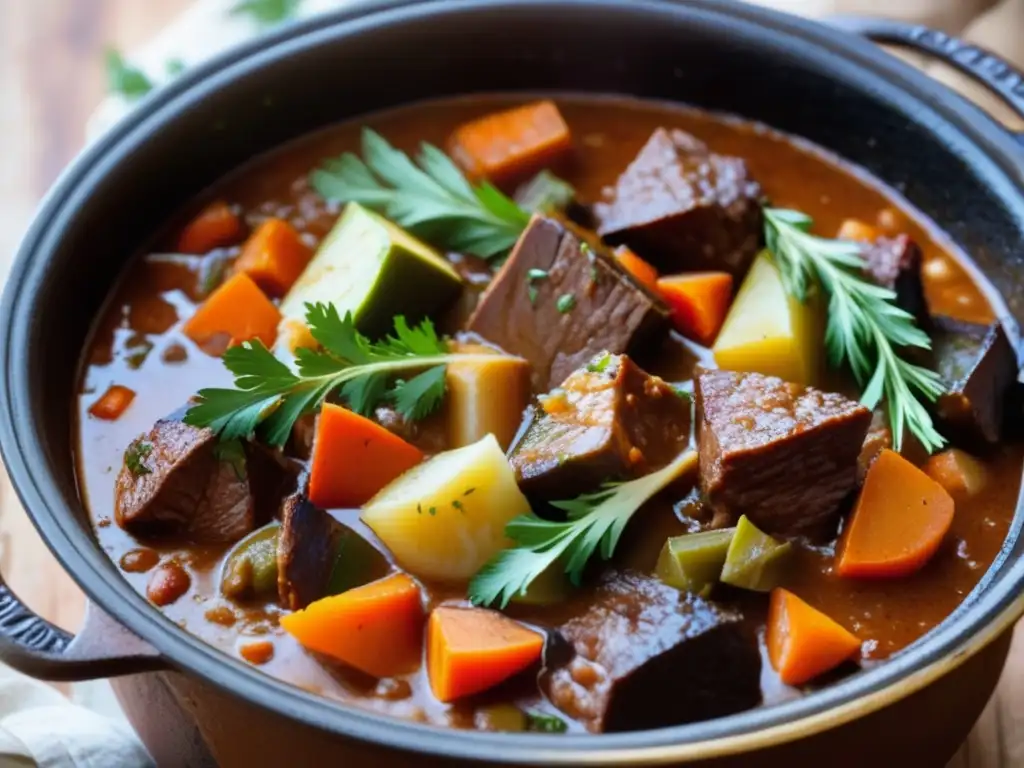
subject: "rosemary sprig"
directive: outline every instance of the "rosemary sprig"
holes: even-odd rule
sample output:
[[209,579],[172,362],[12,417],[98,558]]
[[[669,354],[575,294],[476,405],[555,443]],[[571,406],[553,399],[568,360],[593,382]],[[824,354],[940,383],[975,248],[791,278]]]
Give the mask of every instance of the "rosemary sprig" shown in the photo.
[[851,241],[827,239],[810,234],[812,219],[799,211],[765,208],[766,241],[788,293],[801,301],[806,301],[814,288],[820,288],[829,299],[825,341],[828,360],[832,366],[847,364],[863,389],[861,402],[872,409],[885,399],[895,449],[900,450],[905,428],[931,453],[946,442],[935,428],[925,402],[933,401],[944,391],[941,379],[935,372],[904,359],[900,352],[907,348],[931,349],[931,342],[926,333],[916,326],[913,316],[896,305],[894,292],[871,282],[863,276],[864,263],[860,245]]
[[356,202],[380,212],[394,222],[442,249],[473,254],[485,258],[500,256],[510,249],[529,222],[529,214],[489,182],[471,184],[444,152],[429,144],[423,143],[416,163],[371,129],[365,128],[362,137],[362,160],[351,152],[328,161],[311,175],[311,184],[324,198],[339,202]]
[[503,608],[515,596],[524,594],[531,583],[548,568],[561,561],[572,582],[579,585],[585,565],[597,551],[605,561],[611,557],[626,525],[640,506],[670,483],[697,467],[697,453],[687,450],[662,469],[632,481],[607,485],[598,491],[566,501],[553,502],[553,506],[567,512],[567,519],[563,522],[546,520],[532,513],[516,517],[506,525],[506,535],[518,545],[500,552],[475,575],[469,586],[469,599],[477,605],[489,605],[496,602]]

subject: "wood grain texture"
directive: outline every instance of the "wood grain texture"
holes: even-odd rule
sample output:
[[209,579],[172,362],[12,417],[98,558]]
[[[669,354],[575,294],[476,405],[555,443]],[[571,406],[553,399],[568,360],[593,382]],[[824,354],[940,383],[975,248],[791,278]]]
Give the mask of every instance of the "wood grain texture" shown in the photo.
[[[192,0],[0,0],[0,136],[5,137],[4,160],[0,165],[0,281],[6,273],[13,253],[39,199],[84,141],[86,120],[106,88],[100,56],[108,44],[127,50],[142,44]],[[39,540],[0,468],[0,569],[25,601],[49,619],[71,630],[79,625],[84,601],[82,595]],[[1024,765],[1024,735],[1017,737],[1024,719],[1024,633],[1018,629],[1001,685],[971,736],[949,768],[1008,768]],[[1017,14],[1024,5],[1017,0],[1010,0],[1004,5],[1015,5]]]

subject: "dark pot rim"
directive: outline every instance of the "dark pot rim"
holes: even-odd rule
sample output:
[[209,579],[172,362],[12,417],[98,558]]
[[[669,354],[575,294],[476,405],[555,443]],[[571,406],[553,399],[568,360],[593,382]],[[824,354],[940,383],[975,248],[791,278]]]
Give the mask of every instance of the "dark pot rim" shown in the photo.
[[[446,757],[545,765],[592,764],[654,764],[742,752],[796,739],[865,715],[912,693],[952,670],[1001,634],[1024,610],[1024,560],[995,577],[1022,525],[1020,504],[1002,553],[967,603],[934,632],[888,662],[833,686],[795,700],[711,721],[650,731],[607,735],[516,735],[458,731],[404,721],[331,701],[275,679],[193,637],[156,612],[117,572],[93,539],[85,544],[78,527],[67,522],[75,514],[58,491],[48,455],[30,416],[25,359],[32,353],[27,344],[31,324],[26,297],[47,289],[47,264],[64,224],[110,167],[124,163],[132,147],[165,122],[248,71],[287,58],[291,52],[331,40],[335,45],[367,28],[493,6],[490,0],[386,0],[369,9],[339,11],[298,23],[220,56],[146,98],[140,107],[89,148],[64,174],[44,200],[20,248],[0,310],[0,360],[4,385],[0,391],[0,445],[16,490],[45,541],[92,601],[158,650],[171,664],[259,707],[328,732],[397,749]],[[775,47],[827,69],[847,71],[879,91],[897,92],[930,118],[936,132],[951,132],[980,150],[996,172],[993,181],[1002,196],[1020,196],[1024,187],[1024,157],[1012,136],[952,92],[862,39],[811,21],[727,0],[692,0],[684,5],[666,0],[513,0],[502,5],[538,10],[561,6],[595,12],[643,13],[652,17],[682,15],[691,24],[759,35]]]

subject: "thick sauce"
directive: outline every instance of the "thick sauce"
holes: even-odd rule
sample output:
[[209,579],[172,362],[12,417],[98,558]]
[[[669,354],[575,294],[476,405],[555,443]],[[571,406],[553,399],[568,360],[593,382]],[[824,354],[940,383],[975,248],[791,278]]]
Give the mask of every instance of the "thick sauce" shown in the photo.
[[[170,228],[165,239],[132,263],[100,319],[86,354],[76,409],[80,422],[76,442],[81,492],[91,511],[101,545],[137,589],[144,593],[155,557],[112,522],[115,480],[126,446],[156,420],[181,406],[199,387],[229,385],[230,378],[218,359],[202,352],[177,330],[201,298],[201,287],[217,261],[235,252],[196,257],[167,254],[177,230]],[[971,282],[949,243],[892,191],[819,151],[763,127],[660,104],[573,98],[558,101],[578,143],[574,166],[562,172],[585,200],[593,200],[618,176],[656,126],[679,127],[696,135],[721,153],[742,156],[775,205],[807,211],[822,234],[834,233],[845,218],[853,217],[911,235],[924,249],[926,289],[931,309],[976,322],[990,321],[992,313],[981,290]],[[987,463],[993,479],[978,497],[959,505],[947,545],[922,572],[910,579],[876,584],[837,579],[831,572],[831,551],[803,551],[788,586],[865,639],[868,659],[882,659],[908,645],[943,620],[974,587],[999,550],[1009,526],[1020,484],[1022,447],[1006,445]],[[162,610],[169,619],[229,654],[264,661],[265,650],[242,649],[258,640],[272,640],[273,656],[260,666],[265,672],[321,694],[401,716],[468,727],[480,716],[471,705],[447,706],[433,700],[423,671],[402,679],[377,681],[308,654],[277,627],[277,605],[241,608],[218,596],[219,570],[225,548],[155,547],[161,562],[177,560],[192,577],[188,593]],[[288,219],[315,245],[331,227],[337,214],[307,187],[307,174],[325,158],[357,147],[361,122],[338,126],[255,161],[210,192],[240,206],[250,227],[270,215]],[[507,100],[479,98],[411,106],[365,120],[403,150],[413,150],[421,140],[442,145],[456,124],[489,111]],[[623,561],[650,571],[666,536],[692,529],[686,500],[669,496],[640,511],[619,548]],[[696,357],[691,347],[675,336],[641,361],[652,372],[677,381],[689,380]],[[86,412],[111,383],[130,387],[138,396],[117,422],[97,421]],[[579,611],[588,598],[585,591],[557,608],[512,611],[521,619],[545,624]],[[533,685],[524,690],[499,688],[492,697],[543,706]],[[796,694],[780,685],[767,663],[763,677],[766,703]],[[765,600],[727,594],[726,600],[741,601],[750,621],[761,621]],[[459,267],[479,285],[486,283],[486,267],[461,261]],[[371,538],[353,509],[335,514]],[[461,599],[464,595],[433,588],[431,600]],[[453,320],[464,314],[476,296],[467,290],[467,300],[453,311]],[[179,221],[187,220],[205,201],[198,201]]]

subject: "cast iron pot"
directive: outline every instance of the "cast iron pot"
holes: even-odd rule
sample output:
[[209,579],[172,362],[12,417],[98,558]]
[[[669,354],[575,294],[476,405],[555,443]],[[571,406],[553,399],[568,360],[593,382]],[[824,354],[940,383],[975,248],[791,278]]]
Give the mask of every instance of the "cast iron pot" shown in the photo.
[[[755,119],[826,146],[894,185],[964,247],[1001,296],[995,299],[1015,344],[1024,303],[1024,143],[954,94],[852,33],[753,7],[709,0],[520,0],[429,0],[425,2],[381,2],[303,22],[226,55],[156,92],[74,164],[49,194],[22,245],[0,309],[0,443],[19,496],[52,550],[91,599],[85,628],[75,638],[36,617],[5,588],[0,588],[0,658],[31,676],[73,681],[114,675],[119,699],[161,765],[431,765],[475,761],[526,765],[658,765],[699,762],[716,765],[942,765],[966,735],[995,685],[1006,655],[1012,624],[1024,610],[1020,506],[1005,548],[978,588],[943,625],[894,659],[811,696],[714,721],[645,732],[604,736],[487,734],[444,730],[351,709],[279,682],[201,642],[162,617],[124,580],[94,539],[76,487],[70,404],[86,333],[125,264],[175,209],[246,160],[312,130],[369,111],[430,97],[498,90],[602,92],[686,102]],[[846,20],[852,31],[923,50],[971,73],[1024,114],[1023,77],[994,57],[927,28]]]

